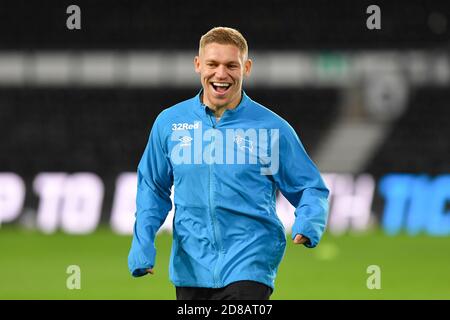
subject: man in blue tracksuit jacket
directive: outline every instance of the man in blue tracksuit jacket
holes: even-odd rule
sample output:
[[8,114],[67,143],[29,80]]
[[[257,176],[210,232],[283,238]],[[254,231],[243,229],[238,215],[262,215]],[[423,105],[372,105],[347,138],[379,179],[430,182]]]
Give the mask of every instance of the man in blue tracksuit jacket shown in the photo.
[[296,209],[292,235],[293,242],[311,248],[317,245],[325,229],[328,211],[328,191],[316,167],[308,156],[293,128],[281,117],[248,97],[242,89],[243,78],[250,74],[252,62],[248,57],[247,42],[236,29],[219,27],[212,29],[201,38],[199,52],[194,61],[196,71],[200,76],[203,88],[198,95],[162,111],[154,122],[146,148],[138,167],[137,211],[133,237],[128,263],[132,275],[138,277],[154,271],[156,250],[154,244],[156,234],[172,207],[170,196],[173,185],[175,212],[173,226],[173,240],[170,264],[170,278],[175,286],[178,299],[269,299],[273,289],[275,277],[286,247],[285,230],[275,211],[276,190],[280,190]]

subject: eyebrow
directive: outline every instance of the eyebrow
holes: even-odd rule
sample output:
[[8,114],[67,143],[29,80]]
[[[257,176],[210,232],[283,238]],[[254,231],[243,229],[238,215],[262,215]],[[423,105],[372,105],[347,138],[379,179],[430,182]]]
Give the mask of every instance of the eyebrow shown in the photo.
[[[227,64],[225,65],[233,64],[239,64],[239,61],[231,60],[232,61],[228,61],[223,64]],[[210,62],[219,63],[219,62],[213,59],[206,59],[205,61],[206,63]]]

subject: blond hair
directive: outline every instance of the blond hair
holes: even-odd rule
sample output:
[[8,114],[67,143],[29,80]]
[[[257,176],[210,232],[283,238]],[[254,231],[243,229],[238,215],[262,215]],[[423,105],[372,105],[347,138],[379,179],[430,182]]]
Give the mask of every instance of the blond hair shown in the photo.
[[247,41],[239,31],[235,29],[227,27],[215,27],[210,30],[205,34],[201,37],[199,45],[199,52],[208,44],[212,43],[225,44],[223,45],[230,44],[235,46],[239,49],[241,54],[243,54],[244,60],[248,59],[247,58],[248,52],[248,48]]

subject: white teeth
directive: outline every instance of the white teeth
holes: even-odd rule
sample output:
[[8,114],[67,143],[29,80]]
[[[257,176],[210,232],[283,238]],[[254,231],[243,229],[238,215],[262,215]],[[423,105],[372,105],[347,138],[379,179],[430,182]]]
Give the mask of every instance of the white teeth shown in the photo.
[[223,87],[228,87],[231,85],[228,83],[213,83],[214,86]]

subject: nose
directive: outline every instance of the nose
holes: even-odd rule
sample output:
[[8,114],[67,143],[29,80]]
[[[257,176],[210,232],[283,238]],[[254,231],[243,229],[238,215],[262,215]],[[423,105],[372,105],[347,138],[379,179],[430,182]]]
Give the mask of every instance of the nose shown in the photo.
[[225,79],[227,76],[226,67],[223,65],[219,65],[216,70],[216,77],[219,79]]

